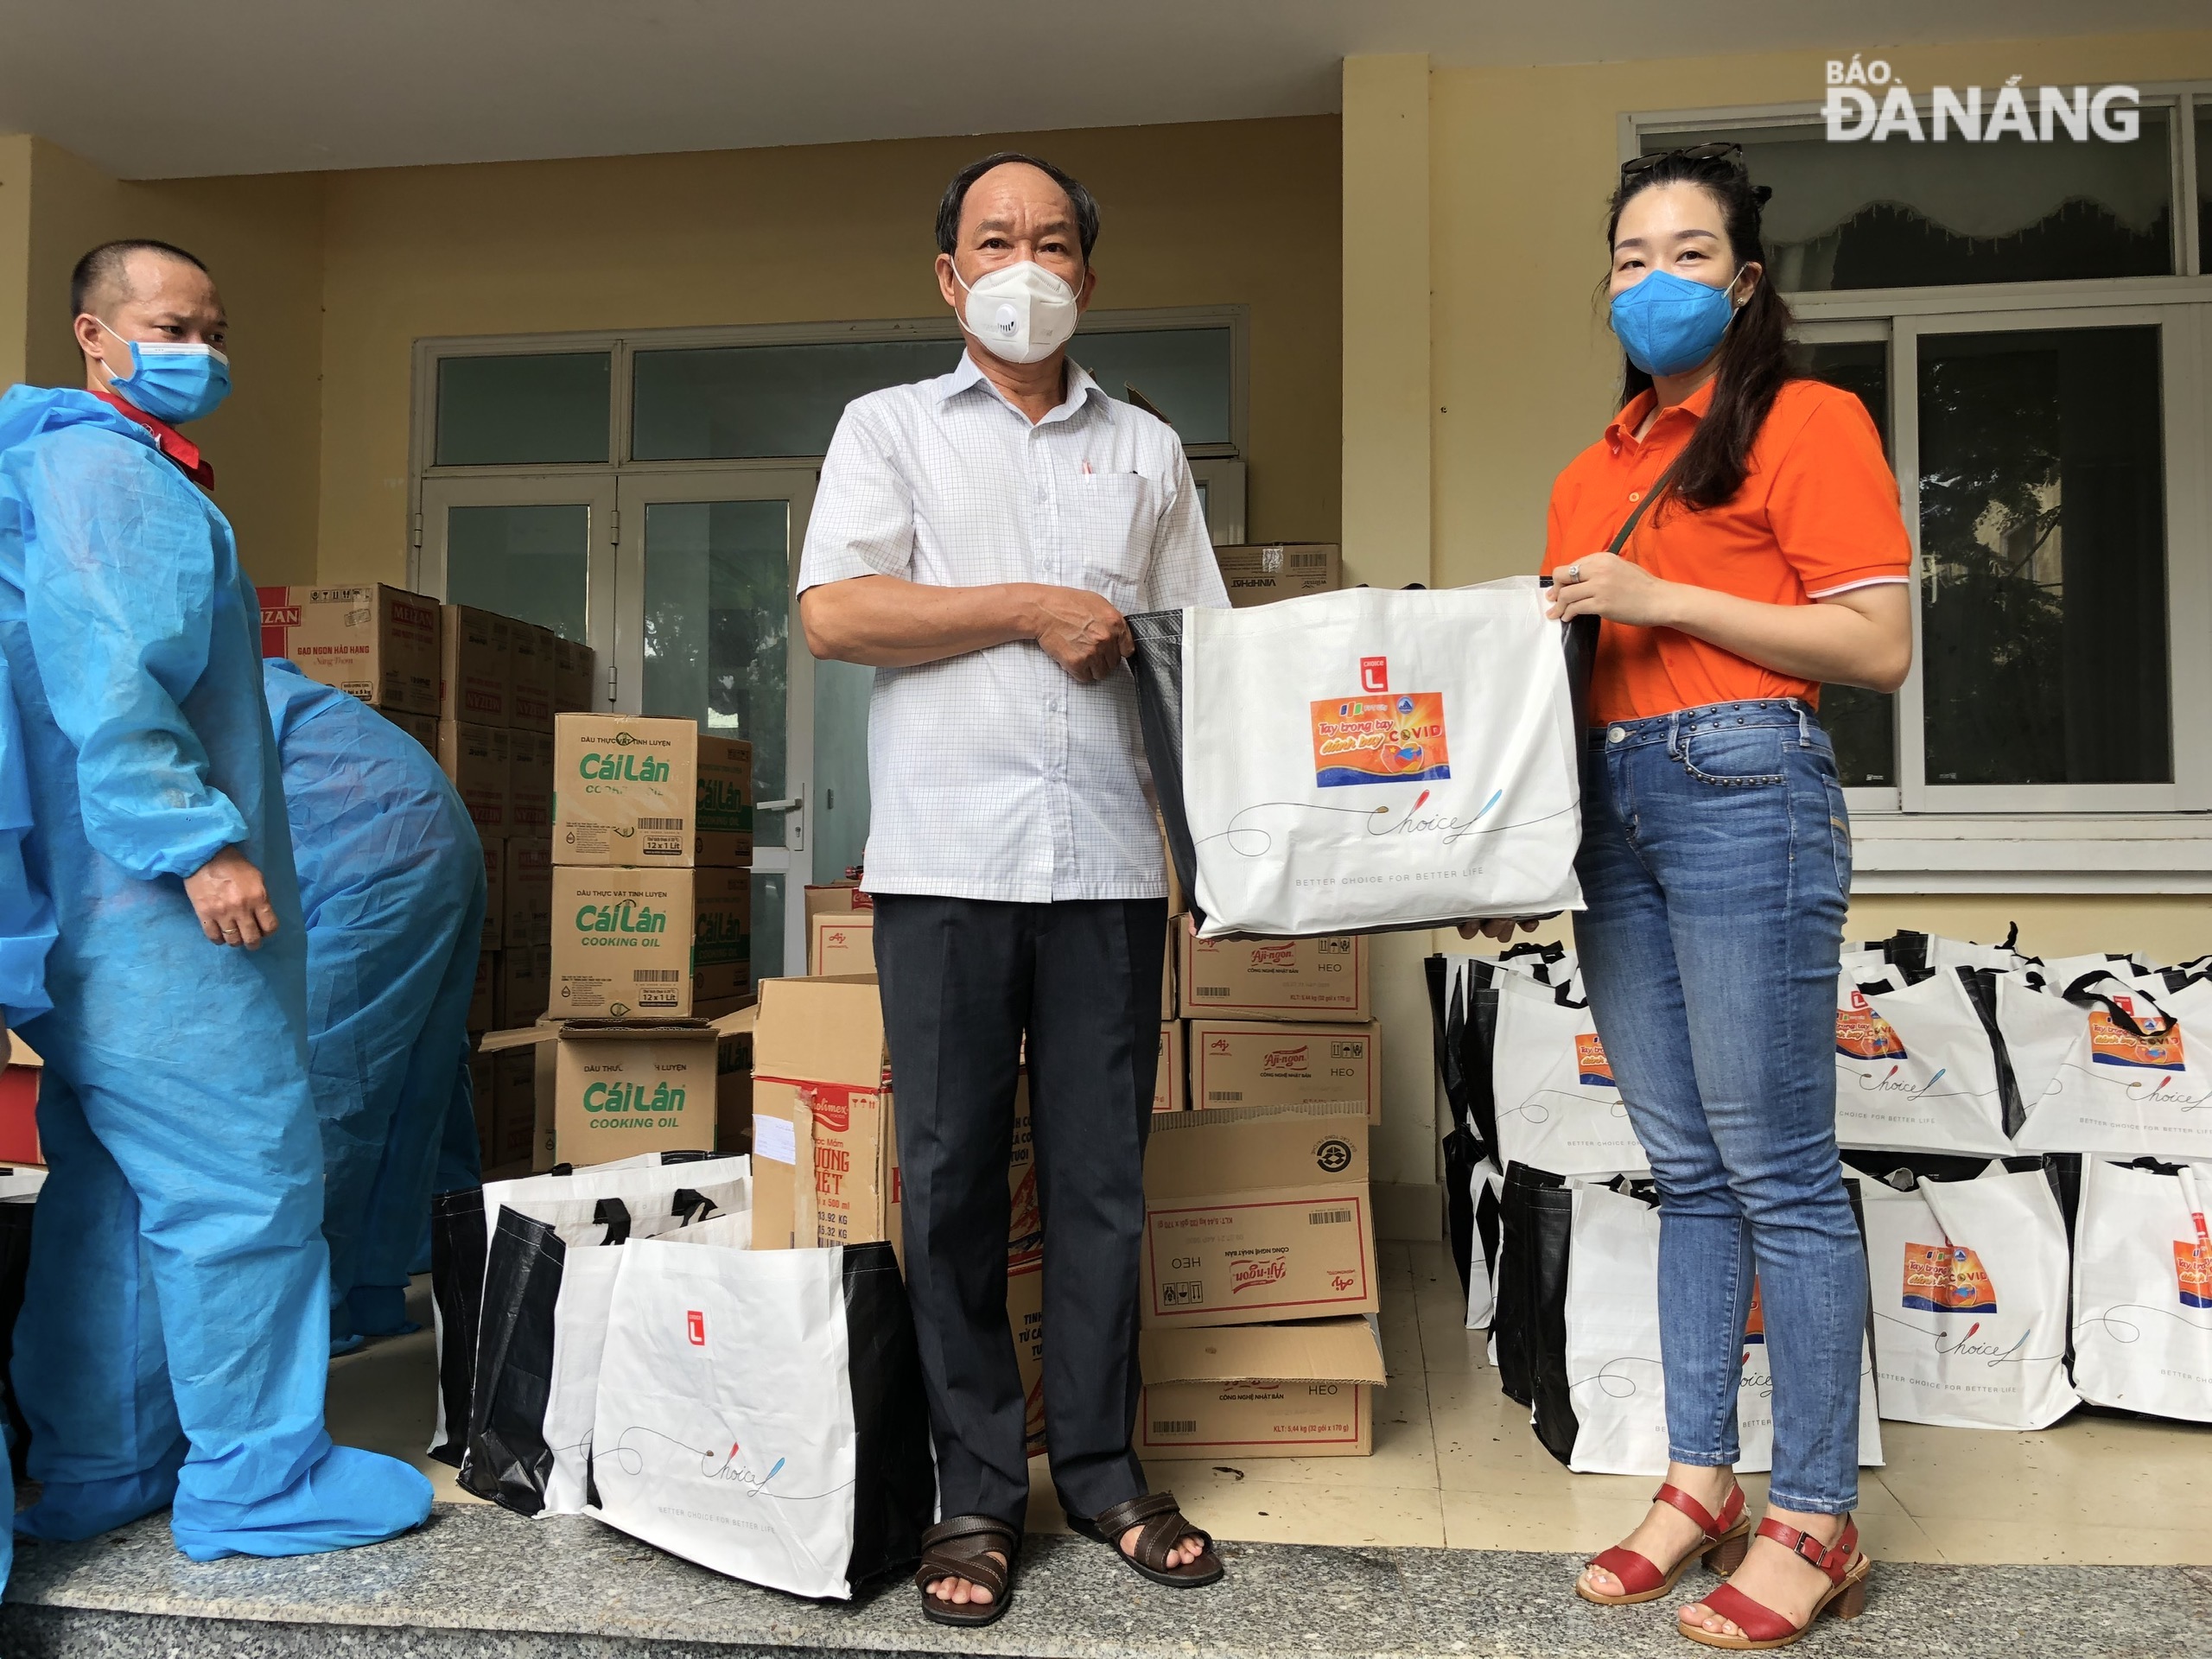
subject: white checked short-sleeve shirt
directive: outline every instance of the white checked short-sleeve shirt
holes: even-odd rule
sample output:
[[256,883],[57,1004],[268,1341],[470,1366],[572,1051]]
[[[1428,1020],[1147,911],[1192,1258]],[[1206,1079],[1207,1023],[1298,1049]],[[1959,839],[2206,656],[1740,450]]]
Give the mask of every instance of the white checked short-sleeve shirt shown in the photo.
[[[1148,413],[1109,397],[1071,361],[1065,401],[1033,427],[965,357],[950,374],[872,393],[848,405],[823,462],[802,559],[798,588],[879,574],[942,587],[1030,582],[1089,589],[1124,612],[1227,604],[1190,469],[1173,430]],[[870,709],[871,829],[865,859],[870,891],[1024,902],[1151,898],[1166,891],[1160,838],[1145,795],[1135,684],[1126,667],[1093,685],[1077,683],[1034,642],[1021,640],[913,667],[877,668]]]

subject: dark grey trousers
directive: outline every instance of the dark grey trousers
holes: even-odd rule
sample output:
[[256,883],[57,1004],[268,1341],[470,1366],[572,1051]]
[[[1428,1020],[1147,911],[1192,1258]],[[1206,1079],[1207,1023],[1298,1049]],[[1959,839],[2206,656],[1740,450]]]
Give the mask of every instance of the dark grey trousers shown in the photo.
[[1052,1476],[1064,1506],[1087,1517],[1147,1491],[1130,1440],[1141,1384],[1137,1350],[1139,1264],[1144,1219],[1142,1164],[1154,1085],[1166,918],[1164,899],[1025,904],[907,895],[878,895],[874,933],[902,1167],[906,1265],[929,1397],[944,1516],[984,1513],[1020,1526],[1028,1503],[1024,1401],[1005,1302],[1013,1109],[1025,1033],[1039,1197],[1044,1224],[1044,1395]]

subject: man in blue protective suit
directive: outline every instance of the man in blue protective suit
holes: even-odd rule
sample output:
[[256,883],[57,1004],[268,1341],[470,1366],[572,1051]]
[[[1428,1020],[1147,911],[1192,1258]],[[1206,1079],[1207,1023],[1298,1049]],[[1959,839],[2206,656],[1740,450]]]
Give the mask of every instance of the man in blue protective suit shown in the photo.
[[322,1160],[306,1066],[305,941],[272,734],[263,695],[257,605],[197,448],[174,429],[213,410],[229,388],[220,298],[196,259],[161,244],[123,243],[93,250],[73,277],[73,330],[86,362],[86,391],[11,388],[0,401],[0,639],[21,722],[32,822],[24,861],[57,912],[45,985],[53,1007],[23,1030],[46,1061],[38,1117],[50,1173],[36,1210],[29,1281],[10,1369],[32,1438],[29,1469],[44,1491],[16,1529],[40,1538],[79,1539],[171,1504],[175,1541],[192,1559],[303,1554],[372,1541],[420,1524],[430,1507],[429,1482],[403,1462],[331,1444],[323,1424],[329,1274],[321,1229]]
[[325,1177],[323,1233],[330,1251],[332,1351],[349,1351],[365,1338],[413,1330],[404,1309],[409,1273],[425,1228],[442,1132],[454,1116],[467,1127],[469,1167],[457,1185],[477,1182],[467,1023],[487,894],[483,855],[476,830],[452,785],[421,742],[345,691],[309,680],[287,660],[264,663],[264,688],[277,745],[306,930],[309,1076],[321,1125]]
[[[31,827],[30,805],[25,779],[26,765],[4,656],[0,656],[0,1064],[6,1062],[8,1027],[35,1018],[50,1007],[44,988],[44,962],[54,936],[54,913],[41,887],[29,877],[22,855],[22,842]],[[13,1471],[6,1449],[0,1446],[0,1497],[6,1499],[3,1513],[13,1516]],[[12,1562],[12,1529],[0,1526],[0,1591],[4,1591]]]

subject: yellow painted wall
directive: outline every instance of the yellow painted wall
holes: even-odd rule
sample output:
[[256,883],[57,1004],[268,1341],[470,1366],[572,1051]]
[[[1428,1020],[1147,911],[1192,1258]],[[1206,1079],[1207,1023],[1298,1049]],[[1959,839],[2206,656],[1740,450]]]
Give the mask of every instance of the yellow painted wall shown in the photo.
[[[1621,359],[1593,295],[1605,274],[1605,207],[1618,178],[1619,114],[1820,100],[1824,96],[1826,51],[1559,67],[1435,70],[1431,82],[1433,460],[1436,581],[1458,584],[1534,569],[1541,551],[1549,484],[1567,460],[1599,436],[1613,408]],[[2016,73],[2031,85],[2160,81],[2212,76],[2212,31],[1894,48],[1882,53],[1905,86],[1997,86]]]
[[[217,500],[234,524],[245,566],[258,582],[305,582],[315,575],[319,461],[320,361],[322,333],[320,175],[296,175],[146,183],[119,181],[67,151],[41,140],[4,141],[28,149],[28,232],[21,365],[7,359],[8,277],[0,273],[0,372],[42,385],[82,385],[82,363],[69,329],[68,280],[78,257],[103,240],[146,236],[187,248],[209,266],[229,311],[234,392],[225,406],[191,431],[218,470]],[[0,159],[0,197],[13,186],[7,162]],[[5,207],[0,205],[0,259],[6,246]]]
[[28,135],[0,135],[0,387],[24,379],[30,253],[30,192],[32,140]]
[[1249,533],[1265,539],[1336,540],[1339,523],[1338,121],[1318,118],[331,175],[327,181],[321,576],[326,581],[404,580],[413,341],[423,336],[881,319],[932,315],[942,308],[931,274],[934,207],[948,177],[967,161],[1001,147],[1034,150],[1084,180],[1102,201],[1098,306],[1112,308],[1243,302],[1251,308]]

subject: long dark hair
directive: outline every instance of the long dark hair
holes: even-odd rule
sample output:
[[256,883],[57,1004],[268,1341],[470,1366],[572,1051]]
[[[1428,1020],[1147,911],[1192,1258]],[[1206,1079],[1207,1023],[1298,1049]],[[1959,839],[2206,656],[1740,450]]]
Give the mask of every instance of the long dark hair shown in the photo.
[[[1724,232],[1738,268],[1755,262],[1763,267],[1758,284],[1736,314],[1719,347],[1710,406],[1683,452],[1670,494],[1694,511],[1725,504],[1738,492],[1748,472],[1748,453],[1783,382],[1791,377],[1788,335],[1792,315],[1772,285],[1761,237],[1761,208],[1768,193],[1755,188],[1735,156],[1698,156],[1677,152],[1662,156],[1637,171],[1624,175],[1610,204],[1606,236],[1609,262],[1624,207],[1635,195],[1649,188],[1676,182],[1691,182],[1709,193],[1721,207]],[[1621,405],[1653,385],[1653,376],[1624,358]]]

